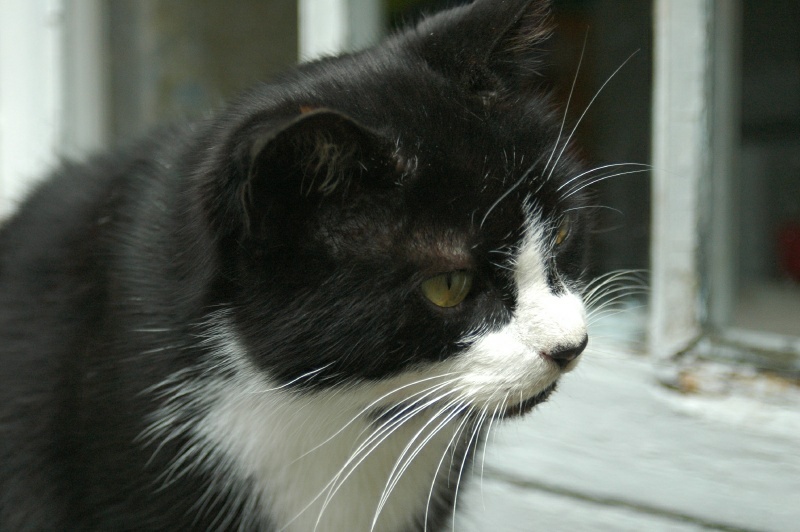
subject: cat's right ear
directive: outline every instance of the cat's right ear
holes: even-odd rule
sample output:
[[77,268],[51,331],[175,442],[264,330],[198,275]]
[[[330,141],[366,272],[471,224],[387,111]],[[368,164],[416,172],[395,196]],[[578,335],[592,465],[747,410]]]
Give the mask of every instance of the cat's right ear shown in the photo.
[[488,91],[513,87],[535,77],[541,62],[542,44],[552,32],[550,0],[476,0],[470,4],[442,12],[423,21],[410,35],[411,46],[434,68],[461,80],[470,88],[477,91]]
[[290,235],[305,218],[313,216],[323,203],[344,203],[354,196],[393,185],[392,175],[396,172],[392,144],[381,135],[341,113],[325,109],[303,109],[301,114],[276,124],[272,122],[251,126],[246,141],[240,144],[238,158],[240,171],[242,175],[237,192],[243,232],[245,236],[271,240]]

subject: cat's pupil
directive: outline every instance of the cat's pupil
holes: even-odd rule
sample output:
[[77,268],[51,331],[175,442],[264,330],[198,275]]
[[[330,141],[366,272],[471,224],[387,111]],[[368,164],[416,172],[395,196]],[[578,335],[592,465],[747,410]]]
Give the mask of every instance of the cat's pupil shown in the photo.
[[443,308],[455,307],[465,299],[471,290],[473,275],[467,271],[459,270],[440,274],[430,278],[423,282],[421,287],[423,295],[429,300],[436,305]]

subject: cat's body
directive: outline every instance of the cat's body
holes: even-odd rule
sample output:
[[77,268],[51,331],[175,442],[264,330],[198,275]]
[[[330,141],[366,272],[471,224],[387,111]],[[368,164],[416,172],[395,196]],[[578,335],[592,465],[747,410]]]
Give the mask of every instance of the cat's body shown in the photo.
[[585,313],[579,294],[586,224],[578,167],[567,153],[546,99],[531,88],[538,43],[545,34],[546,7],[531,0],[483,1],[436,16],[368,52],[305,66],[281,81],[250,92],[215,119],[165,130],[124,151],[63,169],[38,189],[0,232],[0,530],[359,530],[402,531],[439,529],[448,521],[464,473],[487,428],[498,419],[522,414],[546,398],[586,345]]

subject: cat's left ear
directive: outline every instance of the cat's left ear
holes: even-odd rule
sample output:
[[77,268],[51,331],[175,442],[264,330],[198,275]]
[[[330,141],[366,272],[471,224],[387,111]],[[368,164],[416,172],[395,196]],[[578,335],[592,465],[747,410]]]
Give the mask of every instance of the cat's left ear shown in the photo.
[[459,77],[474,90],[491,90],[506,86],[513,86],[535,75],[540,64],[542,52],[542,43],[552,34],[551,8],[549,0],[477,0],[468,5],[442,13],[422,22],[414,33],[419,39],[417,49],[431,66],[450,75]]
[[239,196],[244,217],[245,231],[253,235],[275,234],[275,227],[285,226],[288,219],[313,213],[324,202],[346,202],[349,198],[393,185],[391,177],[395,168],[392,143],[378,133],[339,112],[325,109],[313,110],[303,109],[301,114],[278,124],[266,124],[250,133],[247,148],[240,155],[242,167],[246,169]]

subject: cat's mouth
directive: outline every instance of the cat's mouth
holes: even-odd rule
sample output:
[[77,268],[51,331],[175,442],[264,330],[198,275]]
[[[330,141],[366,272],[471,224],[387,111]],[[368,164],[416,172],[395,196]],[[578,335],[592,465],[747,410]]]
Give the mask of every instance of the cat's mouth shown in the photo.
[[[420,415],[439,409],[433,405],[422,407],[411,401],[389,406],[378,407],[369,412],[368,417],[374,422],[396,422],[401,419]],[[497,419],[507,419],[521,417],[529,412],[538,405],[545,402],[557,388],[557,380],[535,395],[515,404],[506,407],[501,411],[497,410]],[[467,404],[459,404],[459,405],[446,407],[449,412],[446,416],[453,418],[479,414],[482,408]]]
[[503,412],[501,416],[502,419],[507,419],[516,417],[520,417],[526,414],[539,404],[544,403],[557,388],[557,381],[554,381],[552,384],[537,394],[529,398],[507,408]]

